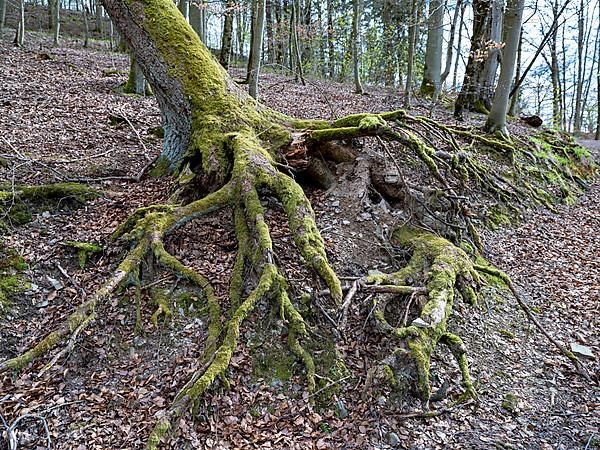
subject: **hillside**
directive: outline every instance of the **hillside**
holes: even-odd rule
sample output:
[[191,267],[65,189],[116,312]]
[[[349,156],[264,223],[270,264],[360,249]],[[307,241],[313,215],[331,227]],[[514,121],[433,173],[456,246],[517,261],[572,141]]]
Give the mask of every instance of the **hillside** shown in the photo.
[[[241,328],[241,347],[235,352],[228,375],[230,390],[216,384],[197,404],[197,421],[181,418],[171,448],[578,448],[597,448],[600,437],[600,389],[580,376],[568,360],[538,332],[502,285],[488,283],[476,307],[457,300],[448,327],[464,340],[479,401],[450,406],[461,395],[459,367],[446,347],[438,347],[431,363],[433,390],[442,398],[432,403],[433,417],[419,417],[420,403],[413,398],[398,396],[386,385],[363,390],[370,370],[390,345],[372,325],[373,295],[361,291],[348,306],[345,326],[336,337],[318,279],[298,258],[281,206],[272,197],[267,215],[279,264],[284,268],[294,299],[316,296],[307,312],[314,341],[334,344],[315,348],[315,358],[330,371],[317,374],[320,388],[309,396],[304,369],[286,347],[287,326],[268,302],[262,302]],[[72,193],[55,202],[27,207],[22,225],[8,212],[2,245],[19,253],[27,264],[23,289],[0,312],[0,362],[28,350],[107,279],[127,249],[109,239],[116,227],[138,208],[168,202],[172,184],[153,177],[132,180],[161,150],[160,115],[153,97],[122,96],[117,88],[127,80],[128,57],[107,51],[100,42],[87,51],[66,38],[62,47],[52,48],[46,35],[30,33],[24,50],[13,47],[6,36],[0,44],[0,181],[13,186],[84,180],[100,193],[92,201]],[[155,283],[141,286],[141,330],[136,330],[136,288],[131,286],[98,307],[96,322],[47,370],[42,369],[59,350],[18,372],[0,374],[0,415],[9,424],[26,414],[44,416],[54,449],[143,448],[159,411],[167,406],[197,366],[207,332],[208,315],[200,293],[172,274],[162,273]],[[591,158],[600,159],[597,147],[572,166],[571,185],[559,179],[544,192],[533,167],[526,180],[496,181],[508,193],[529,192],[517,213],[500,201],[503,190],[491,193],[470,183],[462,195],[471,196],[488,260],[508,273],[542,326],[560,342],[587,346],[596,356],[582,361],[592,375],[600,373],[600,258],[600,184],[574,172],[591,170]],[[421,212],[401,207],[403,201],[373,185],[359,160],[330,166],[333,182],[327,190],[304,173],[305,185],[334,270],[349,282],[374,270],[395,271],[408,257],[391,238],[392,230]],[[311,81],[305,87],[280,74],[266,73],[261,80],[263,101],[276,110],[307,119],[336,119],[351,113],[399,110],[402,98],[392,89],[368,88],[368,95],[356,96],[349,85]],[[220,299],[226,297],[237,248],[231,212],[224,210],[189,223],[167,238],[167,248],[187,265],[208,277]],[[376,155],[397,169],[393,175],[423,189],[434,184],[426,166],[399,146],[371,138],[348,143],[362,155]],[[438,106],[419,100],[410,115],[428,117],[448,127],[480,126],[484,116],[474,115],[457,124],[444,100]],[[499,152],[479,150],[476,139],[470,145],[460,142],[461,148],[490,173],[504,174],[510,164]],[[18,428],[20,449],[44,445],[45,433],[41,421],[24,418]],[[158,288],[166,289],[172,320],[151,322]],[[509,128],[516,142],[527,142],[536,131],[514,119]],[[81,259],[71,242],[93,243],[103,248]],[[425,131],[416,123],[413,128],[440,151],[440,132]],[[335,367],[336,354],[344,356],[345,368]],[[552,158],[537,155],[542,165]],[[5,434],[0,449],[9,448]],[[562,196],[563,204],[549,204]],[[520,186],[529,180],[533,189]]]

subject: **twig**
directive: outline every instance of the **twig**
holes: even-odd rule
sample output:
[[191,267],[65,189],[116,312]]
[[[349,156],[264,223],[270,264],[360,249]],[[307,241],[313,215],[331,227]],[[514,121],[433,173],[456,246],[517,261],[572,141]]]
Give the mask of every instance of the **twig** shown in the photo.
[[338,326],[341,332],[345,328],[347,317],[347,313],[353,297],[357,292],[360,284],[359,280],[355,280],[352,285],[347,294],[341,307],[341,312],[338,319]]

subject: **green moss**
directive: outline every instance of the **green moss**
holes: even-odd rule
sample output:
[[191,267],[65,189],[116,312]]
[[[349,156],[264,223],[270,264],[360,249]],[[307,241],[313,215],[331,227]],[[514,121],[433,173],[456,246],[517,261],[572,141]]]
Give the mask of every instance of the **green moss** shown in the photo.
[[14,251],[3,247],[0,241],[0,316],[4,315],[11,306],[11,298],[17,294],[28,289],[30,285],[22,276],[22,272],[27,269],[27,265],[23,258]]
[[506,394],[501,404],[501,407],[507,411],[511,413],[515,413],[518,409],[519,399],[515,394],[509,393],[507,394]]
[[90,256],[103,250],[102,246],[96,244],[85,242],[67,241],[63,243],[67,246],[77,249],[78,253],[78,257],[80,268],[83,269]]
[[508,330],[504,329],[500,329],[499,332],[499,334],[510,339],[515,339],[515,334]]

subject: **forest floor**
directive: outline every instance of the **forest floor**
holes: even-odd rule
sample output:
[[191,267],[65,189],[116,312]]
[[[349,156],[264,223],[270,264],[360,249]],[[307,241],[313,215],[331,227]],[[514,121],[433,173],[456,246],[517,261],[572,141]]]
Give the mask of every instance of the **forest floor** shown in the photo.
[[[278,359],[293,361],[281,340],[281,327],[265,304],[242,327],[242,346],[234,356],[230,375],[231,391],[214,388],[200,402],[197,420],[181,419],[171,448],[277,448],[552,449],[600,449],[600,390],[583,380],[564,357],[533,327],[511,297],[497,296],[473,308],[457,305],[449,327],[464,338],[480,401],[428,419],[404,417],[418,405],[393,403],[391,395],[362,399],[362,388],[378,338],[364,320],[370,307],[367,298],[357,297],[351,308],[345,338],[336,345],[350,372],[340,381],[337,396],[312,407],[301,364],[291,373],[280,373]],[[7,36],[0,43],[0,153],[24,158],[0,166],[0,181],[35,184],[81,177],[107,179],[91,183],[103,195],[75,210],[62,205],[34,212],[31,223],[11,229],[1,241],[20,252],[28,263],[29,290],[14,298],[11,310],[0,319],[0,361],[24,351],[53,328],[104,281],[125,250],[108,240],[117,225],[138,207],[167,201],[170,186],[163,180],[148,178],[134,184],[117,178],[134,175],[160,151],[160,140],[150,132],[161,122],[154,99],[122,95],[117,90],[127,76],[128,56],[107,52],[102,43],[92,42],[92,49],[80,49],[81,42],[66,40],[62,47],[53,48],[45,35],[30,33],[24,50],[13,47]],[[39,372],[52,357],[42,358],[20,373],[0,375],[0,414],[9,424],[27,413],[44,416],[55,449],[141,449],[156,419],[193,371],[206,333],[206,317],[186,303],[174,308],[173,322],[153,327],[149,320],[154,305],[143,303],[143,332],[136,333],[132,290],[100,307],[98,318],[66,359],[59,359],[49,371]],[[600,184],[596,181],[575,205],[558,207],[558,214],[538,209],[514,227],[485,232],[486,257],[509,273],[544,327],[560,341],[588,346],[596,357],[584,361],[591,373],[600,373]],[[334,267],[340,275],[358,276],[373,268],[387,269],[388,260],[382,240],[394,223],[382,223],[384,214],[330,192],[314,189],[309,193]],[[261,81],[264,103],[294,116],[331,118],[354,112],[389,110],[399,108],[401,100],[391,89],[369,89],[369,95],[355,96],[348,85],[314,81],[304,87],[288,77],[266,73]],[[220,296],[225,296],[236,247],[230,216],[226,211],[189,224],[168,239],[169,250],[210,279]],[[275,206],[267,218],[272,227],[277,254],[295,294],[307,289],[311,275],[299,263],[280,211]],[[459,368],[441,348],[431,364],[436,387],[450,379],[448,397],[432,407],[441,408],[458,395]],[[20,449],[46,448],[40,421],[24,419],[19,428]],[[75,250],[63,244],[68,241],[94,242],[106,249],[80,268]],[[450,111],[442,104],[432,111],[437,118],[452,122]],[[273,333],[265,336],[257,324],[272,322]],[[0,450],[8,448],[5,434],[0,433]],[[416,105],[417,112],[427,113],[430,105]],[[596,146],[593,153],[600,161],[600,149]],[[161,280],[172,286],[173,278]]]

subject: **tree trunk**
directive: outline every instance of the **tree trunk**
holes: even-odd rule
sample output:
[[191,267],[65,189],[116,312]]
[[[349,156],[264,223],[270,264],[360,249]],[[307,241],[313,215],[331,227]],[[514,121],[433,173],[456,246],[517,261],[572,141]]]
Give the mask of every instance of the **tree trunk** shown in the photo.
[[362,5],[361,4],[361,0],[353,0],[353,13],[352,34],[351,38],[352,44],[353,70],[354,77],[355,91],[359,95],[364,93],[361,81],[359,53],[360,49],[360,35],[359,31]]
[[328,57],[329,75],[330,79],[334,79],[336,74],[336,60],[334,40],[336,35],[335,31],[334,22],[334,5],[333,0],[327,0],[327,31],[328,53]]
[[102,31],[102,5],[100,4],[100,0],[95,0],[95,31],[101,33]]
[[510,99],[509,116],[515,116],[519,113],[520,90],[520,86],[517,85],[520,79],[521,75],[522,53],[523,35],[523,28],[521,28],[517,53],[517,58],[515,74],[515,78],[511,92],[509,95]]
[[479,100],[486,110],[490,110],[495,88],[497,71],[500,64],[502,52],[503,30],[503,18],[504,0],[492,0],[489,30],[487,37],[487,53],[481,77],[481,84],[479,87]]
[[189,21],[189,0],[179,0],[179,9],[186,21]]
[[83,43],[84,48],[87,48],[89,44],[89,19],[88,21],[89,11],[87,4],[83,9],[84,29],[84,45]]
[[583,86],[584,52],[585,37],[584,34],[584,17],[585,5],[584,0],[581,0],[578,12],[578,34],[577,57],[577,68],[575,101],[574,124],[574,133],[578,135],[581,131],[581,120],[582,106]]
[[508,0],[507,9],[505,14],[506,26],[506,40],[502,55],[502,66],[499,79],[490,113],[488,116],[484,129],[488,132],[493,133],[497,132],[505,136],[508,135],[506,128],[506,119],[509,101],[509,96],[512,86],[521,32],[522,18],[524,6],[524,0]]
[[24,0],[18,0],[19,12],[19,20],[18,24],[15,39],[15,43],[19,46],[24,46],[25,30],[25,5]]
[[[440,85],[444,85],[445,82],[450,72],[452,63],[454,41],[456,33],[456,27],[462,6],[462,0],[457,0],[454,12],[450,30],[449,34],[449,38],[446,55],[445,67],[443,72],[440,77]],[[461,32],[461,30],[459,26],[459,36]],[[460,52],[460,48],[458,51]]]
[[[595,140],[600,140],[600,61],[596,60],[597,65],[596,70],[596,94],[597,92],[596,105],[597,110],[596,113],[596,123]],[[596,53],[600,58],[600,24],[598,24],[598,30],[596,36],[596,43],[597,53]],[[600,3],[599,8],[600,10]]]
[[[395,82],[396,69],[391,56],[394,52],[394,40],[393,38],[396,25],[393,21],[393,11],[395,4],[392,0],[383,0],[382,21],[383,29],[382,34],[384,54],[389,58],[387,62],[384,66],[384,82],[385,86],[394,86]],[[411,6],[411,13],[416,6]],[[409,21],[413,19],[410,17]],[[418,0],[414,0],[416,3]]]
[[455,103],[454,116],[462,121],[464,109],[488,114],[491,104],[490,89],[490,81],[495,75],[498,55],[495,51],[498,45],[490,40],[491,33],[501,34],[501,27],[498,31],[498,10],[499,0],[474,0],[473,5],[473,31],[471,41],[471,47],[461,90]]
[[291,6],[292,10],[292,13],[290,21],[290,43],[291,59],[293,62],[293,70],[295,74],[296,83],[299,79],[304,86],[305,84],[302,57],[299,41],[298,33],[299,23],[300,7],[299,0],[292,0]]
[[253,39],[250,47],[252,47],[249,68],[249,93],[254,99],[258,99],[259,93],[259,79],[262,55],[262,49],[265,18],[265,0],[257,0],[256,11],[256,20],[254,24]]
[[[441,70],[442,48],[444,29],[444,14],[445,0],[430,0],[429,5],[428,30],[425,57],[425,63],[423,77],[421,87],[421,93],[426,96],[432,97],[435,101],[441,88]],[[453,33],[451,33],[451,40],[449,46],[450,49],[452,44]]]
[[227,70],[229,67],[231,52],[233,33],[233,24],[235,5],[235,0],[228,0],[226,4],[225,16],[224,17],[222,40],[219,61],[223,67]]
[[202,42],[205,43],[206,41],[206,30],[205,3],[200,3],[193,2],[190,4],[189,15],[189,20],[190,24]]
[[409,31],[409,40],[407,62],[407,72],[403,105],[405,109],[410,109],[413,84],[414,58],[416,49],[417,35],[418,31],[419,9],[419,1],[413,1],[411,7]]
[[59,45],[60,27],[60,16],[61,4],[61,0],[55,0],[55,3],[53,11],[54,12],[53,23],[54,27],[53,32],[53,43],[55,46]]
[[0,0],[0,40],[3,36],[4,28],[5,25],[6,9],[7,0]]
[[457,87],[458,71],[459,64],[462,57],[462,31],[465,26],[464,16],[466,8],[466,4],[462,2],[460,13],[460,17],[458,37],[457,44],[457,50],[453,73],[452,88],[455,92]]

